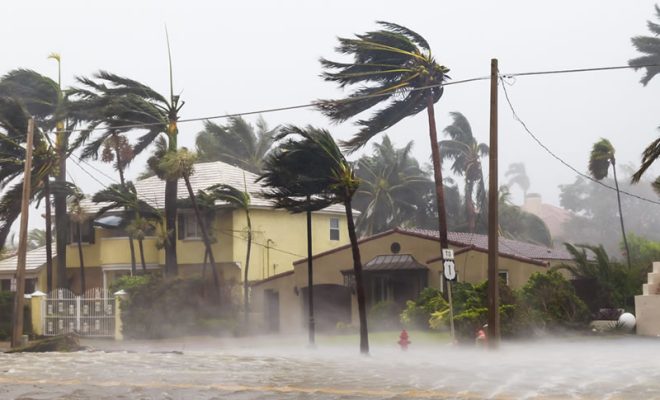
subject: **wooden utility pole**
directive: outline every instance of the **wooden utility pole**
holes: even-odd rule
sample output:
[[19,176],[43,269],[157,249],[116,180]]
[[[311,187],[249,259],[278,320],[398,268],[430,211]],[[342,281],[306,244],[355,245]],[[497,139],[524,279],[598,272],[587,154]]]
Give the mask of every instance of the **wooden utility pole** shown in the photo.
[[490,348],[497,348],[500,340],[499,295],[498,286],[499,286],[498,259],[499,252],[498,245],[498,200],[498,109],[498,59],[491,59],[491,81],[490,104],[490,130],[489,161],[488,224],[488,341]]
[[34,118],[29,118],[28,125],[26,147],[26,152],[22,193],[18,251],[17,259],[16,286],[12,322],[12,334],[11,347],[17,347],[20,345],[23,332],[24,315],[23,311],[24,301],[27,242],[28,215],[29,211],[28,204],[29,204],[31,189],[31,171],[33,142]]

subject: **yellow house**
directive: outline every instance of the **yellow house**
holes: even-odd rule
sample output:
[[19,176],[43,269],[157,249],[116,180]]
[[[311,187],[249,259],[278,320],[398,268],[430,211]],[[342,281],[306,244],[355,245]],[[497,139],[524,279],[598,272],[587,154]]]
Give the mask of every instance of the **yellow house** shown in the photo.
[[[438,233],[434,231],[407,229],[396,229],[359,240],[359,245],[363,267],[367,305],[367,309],[378,302],[391,301],[403,306],[407,300],[415,299],[424,287],[443,288],[443,276]],[[350,245],[343,245],[331,250],[313,255],[314,303],[316,325],[319,330],[329,330],[334,328],[338,322],[358,324],[356,296],[354,292],[353,263]],[[289,333],[305,329],[307,310],[307,259],[294,261],[293,270],[276,275],[253,284],[253,309],[260,314],[266,331]],[[500,238],[498,263],[500,276],[514,289],[523,286],[534,272],[546,271],[549,266],[562,262],[569,262],[573,259],[564,249],[553,249],[512,240]],[[454,250],[458,280],[475,283],[487,280],[487,235],[449,232],[450,247]]]
[[[47,280],[46,271],[46,247],[43,246],[38,248],[31,250],[26,253],[25,284],[25,294],[29,294],[38,290],[46,293]],[[18,257],[16,255],[0,260],[0,291],[16,291],[16,270],[18,261]]]
[[[253,230],[253,238],[249,270],[249,281],[258,281],[291,270],[295,260],[305,257],[307,253],[306,226],[306,214],[291,214],[283,210],[275,210],[270,202],[260,197],[260,193],[265,189],[260,183],[255,182],[257,175],[222,162],[195,163],[195,171],[190,180],[194,193],[216,184],[229,184],[241,190],[247,189],[251,196],[250,212]],[[120,211],[108,213],[103,217],[93,218],[98,210],[105,205],[85,200],[82,207],[91,217],[83,227],[83,256],[87,288],[98,287],[106,288],[116,278],[130,273],[131,263],[128,239],[125,228],[127,222]],[[213,219],[207,222],[215,239],[212,248],[216,263],[225,280],[237,282],[242,281],[247,249],[246,218],[243,210],[236,210],[224,203],[216,202]],[[204,246],[193,210],[179,208],[177,228],[177,251],[179,274],[185,276],[201,273],[204,263]],[[346,219],[343,206],[334,205],[312,214],[313,252],[322,252],[349,242],[346,232]],[[139,197],[157,209],[164,209],[164,181],[155,176],[134,183]],[[143,241],[146,268],[150,270],[163,269],[165,262],[165,252],[156,248],[157,238],[151,235]],[[70,287],[75,291],[80,289],[78,248],[75,239],[67,247],[66,262]],[[189,195],[181,179],[178,186],[178,199],[186,199]],[[141,255],[137,241],[133,241],[136,255],[136,268],[141,269]],[[77,227],[72,225],[71,233],[73,238],[77,237]]]

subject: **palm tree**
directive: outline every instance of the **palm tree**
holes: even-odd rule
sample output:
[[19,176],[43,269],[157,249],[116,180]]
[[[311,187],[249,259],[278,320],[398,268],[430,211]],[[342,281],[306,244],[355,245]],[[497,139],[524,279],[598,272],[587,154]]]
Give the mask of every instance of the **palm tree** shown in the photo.
[[[632,178],[632,183],[638,183],[643,175],[654,162],[660,158],[660,137],[653,141],[644,151],[642,155],[642,163],[638,171],[633,174]],[[652,185],[660,196],[660,176],[658,176]]]
[[36,228],[29,231],[27,236],[28,240],[27,246],[29,250],[32,250],[46,245],[46,231],[41,229]]
[[84,259],[82,247],[82,239],[83,225],[90,217],[80,202],[84,199],[84,196],[78,187],[71,185],[70,188],[71,192],[70,199],[69,217],[71,221],[76,224],[77,230],[76,238],[78,250],[80,269],[81,290],[79,294],[84,295],[86,288],[85,276]]
[[[153,225],[150,219],[143,217],[143,213],[160,220],[160,216],[157,210],[144,201],[139,199],[136,189],[132,182],[129,181],[118,184],[113,184],[93,195],[92,201],[96,203],[106,203],[95,215],[100,216],[111,210],[123,208],[125,217],[133,216],[127,228],[130,244],[134,239],[138,241],[139,250],[140,250],[142,270],[146,272],[146,263],[144,257],[144,250],[143,243],[146,233]],[[137,271],[133,262],[131,271],[134,276]],[[132,257],[136,256],[133,251]]]
[[[77,124],[77,119],[71,115],[74,108],[70,102],[68,94],[62,90],[60,81],[56,82],[32,70],[16,69],[3,76],[0,80],[0,96],[12,99],[19,104],[22,110],[22,118],[26,116],[34,116],[37,132],[41,132],[42,140],[49,144],[42,143],[38,146],[35,142],[35,150],[40,149],[42,158],[47,159],[40,167],[44,169],[38,179],[44,187],[46,202],[46,229],[50,232],[50,175],[54,175],[56,181],[62,184],[66,181],[66,160],[70,151],[68,143],[70,132]],[[54,194],[57,259],[57,281],[61,287],[66,286],[66,248],[68,237],[67,209],[65,193]],[[50,235],[47,235],[47,270],[51,271],[49,282],[52,284],[52,257],[50,242]],[[0,213],[5,213],[3,219],[7,222],[12,222],[18,216],[18,211],[4,209]],[[6,235],[0,227],[0,244],[6,239]],[[53,53],[49,58],[56,59],[59,68],[60,59],[59,55]],[[55,144],[51,143],[48,134],[54,134],[56,139]]]
[[273,145],[275,133],[279,127],[269,129],[265,120],[260,116],[256,123],[256,128],[240,116],[230,117],[227,125],[220,125],[206,120],[204,124],[204,130],[198,133],[196,140],[197,153],[200,161],[221,161],[238,167],[256,174],[260,173],[264,158]]
[[209,194],[212,199],[222,201],[227,203],[234,208],[244,211],[246,217],[247,227],[247,247],[243,281],[244,301],[244,323],[247,330],[249,320],[249,280],[248,282],[250,260],[252,241],[253,236],[251,219],[249,209],[251,201],[250,195],[247,191],[247,186],[243,192],[230,185],[224,184],[218,184],[207,188],[205,192]]
[[612,169],[617,196],[617,200],[621,230],[626,251],[627,263],[629,269],[631,269],[630,252],[625,231],[624,224],[619,187],[616,170],[615,150],[611,143],[607,139],[601,138],[602,139],[594,144],[590,155],[589,164],[589,170],[592,177],[597,180],[601,180],[607,177],[610,165],[612,166]]
[[432,183],[416,161],[411,155],[412,141],[402,148],[396,150],[386,134],[381,143],[374,145],[374,153],[370,156],[364,156],[357,162],[356,173],[361,183],[359,188],[355,195],[354,203],[355,209],[362,211],[356,222],[358,233],[368,236],[396,227],[414,223],[415,216],[421,212],[425,206],[424,201],[424,196],[432,191]]
[[548,247],[552,247],[552,237],[544,221],[536,215],[527,212],[523,210],[518,206],[511,204],[510,199],[510,193],[507,186],[501,186],[499,193],[499,231],[501,236],[516,240],[543,245]]
[[[172,180],[175,182],[181,178],[184,180],[187,191],[194,210],[196,219],[202,233],[202,238],[213,270],[216,271],[216,264],[211,245],[210,237],[203,217],[198,206],[195,195],[190,182],[190,178],[194,172],[194,164],[196,160],[196,155],[190,152],[185,147],[176,152],[167,152],[159,164],[159,170],[163,172],[165,177],[168,181]],[[218,296],[220,297],[221,294],[218,286]]]
[[441,248],[448,248],[447,223],[443,186],[443,181],[434,112],[434,103],[438,101],[443,93],[443,84],[448,78],[449,69],[437,63],[431,53],[429,44],[422,36],[403,26],[386,22],[378,22],[384,29],[359,35],[354,39],[340,38],[337,52],[353,56],[353,61],[348,63],[336,62],[321,58],[321,63],[325,70],[322,75],[325,80],[338,83],[340,87],[356,87],[347,99],[342,101],[320,101],[318,105],[322,112],[336,122],[345,121],[379,104],[387,104],[368,119],[359,120],[360,131],[342,145],[351,152],[362,147],[375,135],[391,127],[404,118],[417,114],[426,109],[428,117],[438,216],[438,225]]
[[526,198],[530,185],[529,178],[526,172],[525,164],[521,162],[519,163],[514,163],[510,164],[508,169],[505,174],[505,176],[509,177],[508,186],[517,185],[523,190],[524,198]]
[[[352,251],[360,327],[360,352],[368,355],[369,349],[366,310],[366,303],[360,254],[352,211],[352,200],[359,186],[359,182],[351,165],[345,158],[338,146],[328,131],[311,127],[301,128],[290,125],[282,129],[278,139],[286,139],[266,162],[265,172],[261,177],[271,189],[265,196],[276,201],[276,206],[299,212],[315,209],[321,209],[333,204],[343,204],[346,212],[347,225]],[[309,195],[309,188],[318,188],[313,196]]]
[[[173,94],[172,82],[170,70],[170,92],[169,99],[142,83],[104,71],[100,71],[94,75],[93,79],[77,78],[84,87],[74,92],[78,99],[83,104],[84,114],[80,117],[89,118],[96,123],[103,123],[108,133],[120,135],[133,130],[146,130],[134,146],[133,152],[136,156],[154,143],[164,144],[166,154],[174,154],[177,150],[178,125],[179,113],[184,103],[178,96]],[[177,178],[166,179],[165,194],[165,214],[167,238],[165,242],[166,262],[166,274],[174,276],[177,272],[176,239],[177,191]],[[100,143],[98,139],[92,143]]]
[[[466,213],[468,224],[468,231],[473,233],[476,229],[476,218],[477,212],[474,198],[476,194],[477,201],[482,200],[479,208],[482,208],[485,195],[484,178],[481,163],[481,158],[488,156],[489,146],[483,143],[478,143],[473,134],[469,123],[463,114],[457,112],[453,112],[449,114],[453,119],[453,123],[444,129],[445,134],[451,138],[450,140],[443,140],[438,143],[442,155],[440,160],[453,160],[451,170],[456,174],[465,177],[465,195]],[[476,185],[477,193],[473,193]]]
[[[657,37],[660,35],[660,24],[649,21],[647,21],[647,27],[655,36],[636,36],[631,39],[632,43],[636,50],[645,55],[629,60],[629,65],[638,69],[643,68],[647,71],[640,81],[645,87],[660,71],[660,38]],[[655,4],[656,18],[660,19],[660,7]]]

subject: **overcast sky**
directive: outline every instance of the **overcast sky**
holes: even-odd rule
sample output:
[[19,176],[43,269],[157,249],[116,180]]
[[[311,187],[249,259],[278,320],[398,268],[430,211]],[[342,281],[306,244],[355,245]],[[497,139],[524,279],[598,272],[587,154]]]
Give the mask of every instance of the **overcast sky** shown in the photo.
[[[453,81],[489,75],[490,58],[498,58],[502,73],[574,68],[626,65],[630,58],[637,56],[629,41],[632,36],[649,34],[645,22],[654,18],[654,1],[457,1],[207,1],[4,1],[0,69],[3,74],[15,68],[28,68],[57,79],[56,63],[46,57],[53,51],[62,55],[62,79],[65,86],[74,84],[74,77],[103,69],[141,81],[166,94],[169,89],[164,25],[168,26],[174,66],[174,87],[186,103],[180,115],[184,119],[302,104],[318,98],[337,98],[346,94],[320,79],[319,57],[342,59],[334,51],[337,36],[348,36],[377,28],[374,21],[386,20],[407,26],[427,38],[438,61],[450,68]],[[632,163],[638,166],[642,149],[658,136],[660,78],[643,87],[638,83],[642,73],[624,70],[578,74],[520,77],[507,89],[520,116],[548,147],[584,172],[592,143],[604,136],[616,147],[619,164]],[[512,118],[500,89],[500,183],[509,164],[524,161],[532,183],[529,191],[541,193],[546,202],[559,204],[557,185],[573,182],[575,174],[547,155]],[[488,142],[489,84],[485,81],[447,87],[441,100],[435,105],[439,131],[451,122],[447,113],[460,110],[469,120],[478,140]],[[425,112],[401,122],[387,132],[398,146],[414,139],[414,155],[424,163],[430,158],[427,122]],[[331,125],[320,113],[303,109],[262,115],[271,124],[313,124],[330,128],[337,138],[349,138],[356,130],[350,123]],[[69,160],[69,169],[75,181],[90,194],[101,187]],[[179,145],[194,148],[194,139],[202,123],[187,123],[180,126]],[[133,177],[144,169],[143,158],[134,164],[128,174]],[[514,188],[514,201],[521,203],[522,195]],[[110,183],[109,179],[94,173],[101,182]],[[114,175],[108,166],[96,165]]]

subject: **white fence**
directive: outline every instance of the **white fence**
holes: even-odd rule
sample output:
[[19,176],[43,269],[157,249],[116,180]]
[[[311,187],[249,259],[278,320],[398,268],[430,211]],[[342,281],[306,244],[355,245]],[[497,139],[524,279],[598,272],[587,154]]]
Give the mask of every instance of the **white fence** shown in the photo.
[[86,291],[83,296],[77,296],[68,289],[56,289],[49,293],[45,300],[45,306],[43,316],[43,331],[45,336],[52,336],[70,333],[76,333],[82,336],[95,337],[113,337],[115,333],[115,299],[104,290],[99,288],[94,288]]

